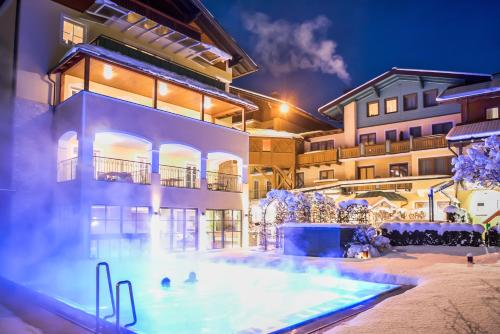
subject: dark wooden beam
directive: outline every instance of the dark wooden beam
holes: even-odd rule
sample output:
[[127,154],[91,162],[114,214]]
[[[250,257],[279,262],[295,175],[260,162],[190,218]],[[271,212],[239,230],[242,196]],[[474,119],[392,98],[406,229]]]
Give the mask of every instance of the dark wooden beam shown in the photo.
[[87,91],[89,90],[90,72],[90,56],[86,55],[84,59],[84,90]]

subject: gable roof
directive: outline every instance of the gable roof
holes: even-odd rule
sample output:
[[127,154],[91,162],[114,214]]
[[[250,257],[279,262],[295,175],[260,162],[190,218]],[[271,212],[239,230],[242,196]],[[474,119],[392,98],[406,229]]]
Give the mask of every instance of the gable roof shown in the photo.
[[408,69],[393,67],[393,68],[347,92],[337,98],[318,108],[319,113],[324,113],[331,109],[342,102],[351,98],[361,92],[394,75],[408,75],[420,77],[423,76],[438,77],[456,79],[462,79],[466,83],[473,83],[491,80],[491,75],[487,74],[475,73],[430,70],[412,69]]
[[300,114],[319,123],[324,123],[325,127],[320,130],[339,129],[343,129],[343,123],[335,120],[331,118],[326,115],[316,112],[310,112],[289,103],[289,102],[253,91],[239,87],[234,86],[230,86],[230,92],[237,95],[241,95],[251,100],[258,105],[261,110],[269,107],[267,103],[287,104],[291,109]]
[[229,62],[229,66],[233,68],[233,77],[236,78],[254,72],[258,70],[258,66],[253,60],[236,42],[229,34],[216,20],[200,0],[156,0],[154,1],[142,0],[52,0],[80,12],[84,12],[95,4],[113,3],[128,9],[161,24],[195,40],[201,41],[202,36],[202,32],[214,43],[217,48],[229,54],[232,58]]
[[442,102],[455,101],[460,99],[472,97],[483,96],[488,95],[489,97],[496,96],[500,96],[500,77],[497,73],[497,75],[493,75],[492,80],[472,84],[453,87],[448,88],[441,93],[436,99],[438,102]]

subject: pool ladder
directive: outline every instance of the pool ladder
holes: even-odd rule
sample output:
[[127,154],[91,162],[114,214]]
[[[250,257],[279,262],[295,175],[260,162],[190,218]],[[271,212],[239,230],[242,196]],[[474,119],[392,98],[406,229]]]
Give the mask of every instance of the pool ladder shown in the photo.
[[99,333],[100,327],[100,279],[101,267],[105,267],[106,273],[107,283],[109,292],[112,309],[112,314],[104,316],[104,320],[115,317],[115,325],[116,333],[120,333],[121,330],[120,325],[120,288],[123,284],[128,286],[133,319],[133,322],[124,325],[124,327],[134,326],[137,322],[137,318],[133,293],[132,283],[128,280],[121,281],[117,282],[115,287],[116,291],[116,307],[115,305],[115,301],[113,293],[109,264],[106,262],[99,262],[96,267],[96,320],[95,333]]

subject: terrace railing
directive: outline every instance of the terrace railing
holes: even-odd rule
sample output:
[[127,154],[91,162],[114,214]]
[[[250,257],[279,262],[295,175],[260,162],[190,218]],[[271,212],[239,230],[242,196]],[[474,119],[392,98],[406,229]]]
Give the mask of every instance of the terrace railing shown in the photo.
[[94,179],[101,181],[134,183],[139,184],[151,184],[151,164],[143,162],[103,157],[98,156],[94,156]]
[[238,192],[242,192],[242,179],[240,175],[236,175],[207,171],[206,174],[207,182],[207,186],[208,190],[217,191]]
[[431,136],[412,138],[402,141],[387,141],[382,144],[364,145],[362,144],[358,146],[345,148],[339,148],[331,150],[312,152],[298,155],[297,162],[299,166],[304,166],[324,164],[337,163],[339,159],[349,159],[362,157],[388,155],[392,154],[407,153],[413,151],[441,148],[446,148],[447,146],[445,135],[433,135]]
[[66,159],[59,162],[58,161],[57,170],[57,182],[63,182],[72,180],[76,179],[76,172],[78,159],[79,158],[75,157],[74,158]]
[[160,177],[162,186],[171,187],[187,188],[198,189],[200,188],[200,172],[197,168],[193,167],[187,167],[187,168],[172,166],[164,165],[160,165]]

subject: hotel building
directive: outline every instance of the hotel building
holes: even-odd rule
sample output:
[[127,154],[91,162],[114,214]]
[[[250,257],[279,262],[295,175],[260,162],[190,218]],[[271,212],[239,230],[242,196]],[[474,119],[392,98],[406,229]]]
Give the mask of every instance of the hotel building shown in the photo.
[[32,231],[32,237],[56,248],[62,245],[70,245],[80,253],[96,258],[112,254],[124,255],[156,251],[177,251],[245,246],[247,233],[249,141],[244,116],[259,109],[254,103],[230,92],[229,85],[233,79],[255,71],[258,67],[222,28],[199,0],[160,1],[19,0],[5,2],[1,8],[3,45],[7,46],[2,71],[9,75],[2,97],[2,123],[6,125],[2,160],[11,162],[2,174],[0,195],[8,213],[13,240],[24,240],[28,231]]

